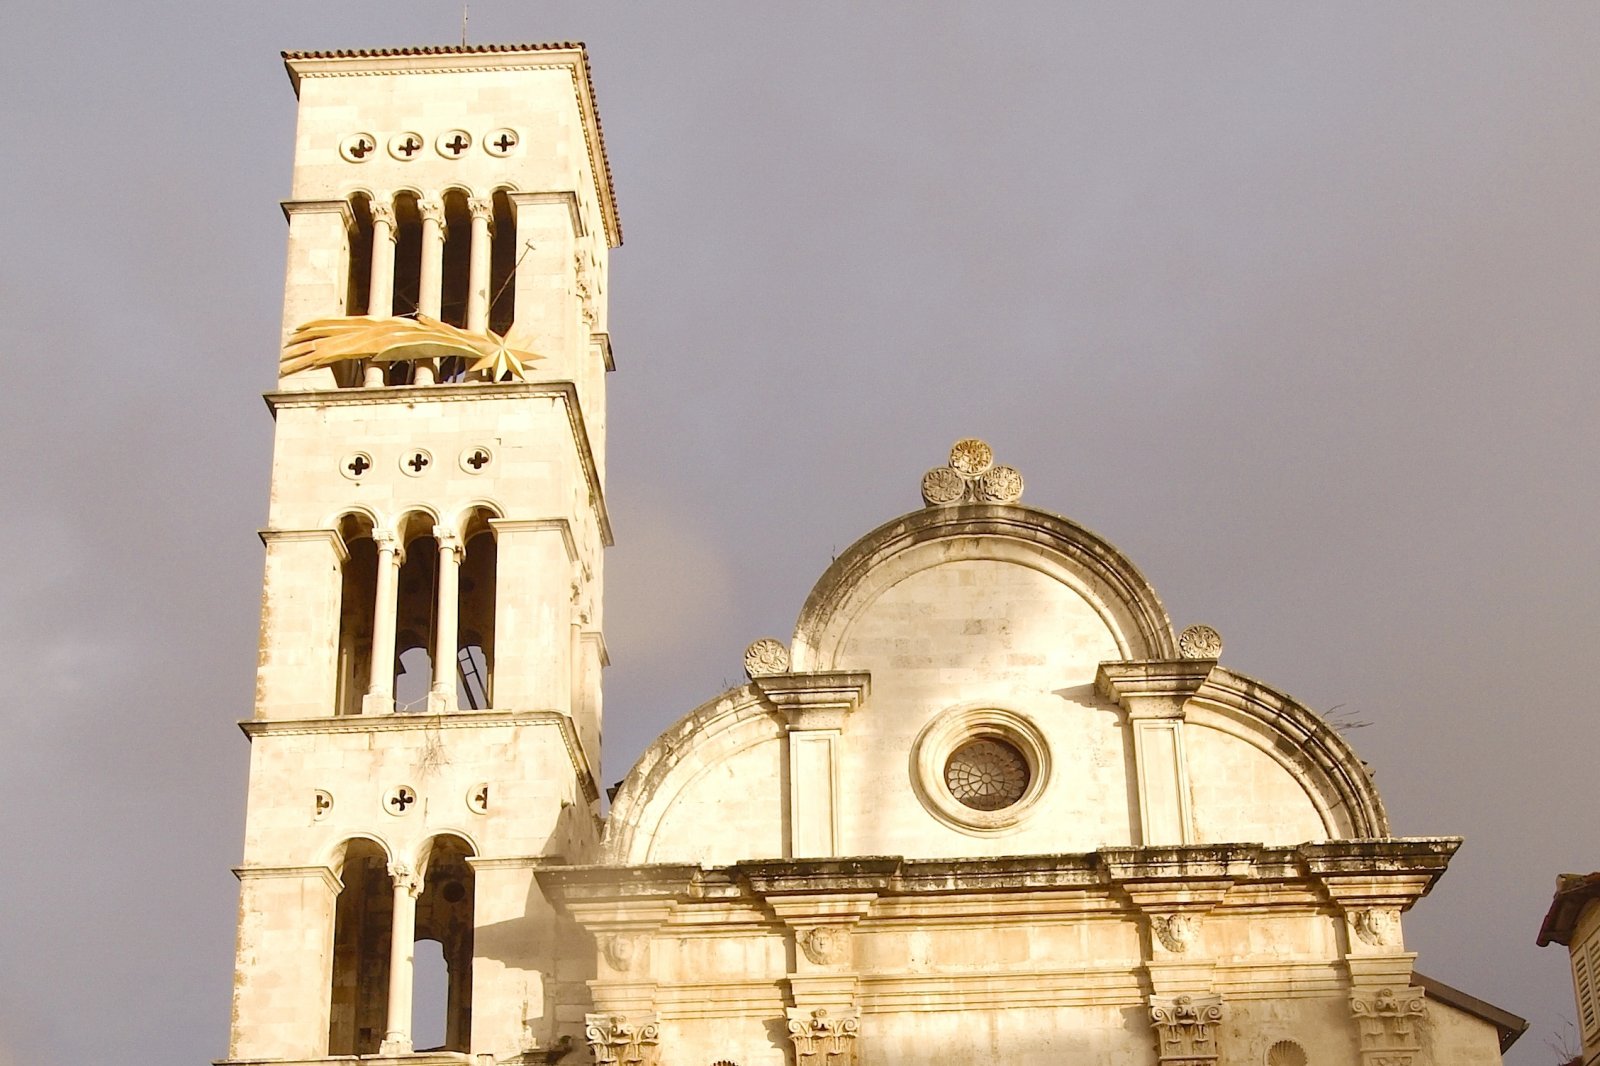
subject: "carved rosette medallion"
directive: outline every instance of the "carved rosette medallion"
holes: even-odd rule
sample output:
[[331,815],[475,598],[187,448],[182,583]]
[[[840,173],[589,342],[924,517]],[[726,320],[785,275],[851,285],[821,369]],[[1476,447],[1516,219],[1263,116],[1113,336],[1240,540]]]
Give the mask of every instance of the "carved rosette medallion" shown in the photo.
[[1023,480],[1020,472],[1009,466],[995,464],[992,448],[983,440],[968,438],[957,442],[951,449],[948,465],[928,471],[922,479],[921,492],[924,502],[929,506],[945,506],[964,502],[987,503],[1014,503],[1020,499],[1023,489]]
[[934,506],[958,503],[966,494],[966,482],[959,473],[947,466],[932,469],[925,474],[921,486],[922,496],[926,504]]
[[969,438],[958,441],[952,448],[949,459],[949,466],[964,478],[970,479],[978,477],[992,466],[994,458],[992,448],[984,441],[974,438]]
[[1409,987],[1397,992],[1390,988],[1352,991],[1351,1010],[1359,1028],[1362,1066],[1412,1066],[1421,1046],[1415,1026],[1426,1016],[1425,994],[1421,988]]
[[1177,914],[1173,915],[1156,915],[1151,918],[1151,927],[1155,940],[1168,951],[1176,953],[1186,953],[1196,940],[1199,930],[1199,920],[1192,915]]
[[859,1030],[859,1018],[853,1014],[832,1014],[825,1009],[786,1008],[787,1024],[790,1039],[795,1049],[797,1066],[855,1066],[857,1059],[856,1047]]
[[1391,908],[1373,908],[1356,911],[1351,919],[1351,924],[1359,939],[1366,944],[1376,947],[1398,946],[1401,941],[1401,931],[1399,910]]
[[585,1016],[585,1034],[594,1056],[596,1066],[657,1066],[659,1059],[659,1026],[653,1014],[633,1019],[618,1014],[591,1013]]
[[1150,1017],[1156,1037],[1158,1061],[1162,1066],[1215,1066],[1219,1058],[1219,1040],[1222,1017],[1222,1003],[1219,997],[1196,997],[1189,995],[1180,995],[1171,999],[1153,996],[1150,1000]]
[[790,667],[790,660],[788,650],[782,642],[773,638],[761,638],[751,643],[746,650],[744,656],[744,665],[747,676],[751,679],[787,673]]
[[806,958],[816,965],[833,965],[844,961],[848,954],[850,943],[850,930],[843,926],[817,926],[805,930],[797,937],[799,945]]
[[1187,659],[1219,659],[1222,648],[1222,638],[1216,630],[1203,624],[1187,626],[1179,635],[1178,644],[1180,654]]
[[630,934],[608,933],[597,936],[597,944],[605,960],[612,969],[619,972],[626,972],[632,969],[634,965],[642,960],[648,946],[648,938],[642,934]]
[[1023,489],[1022,475],[1015,469],[1009,466],[999,465],[984,472],[974,483],[974,494],[981,502],[998,502],[1005,503],[1016,502],[1021,496]]

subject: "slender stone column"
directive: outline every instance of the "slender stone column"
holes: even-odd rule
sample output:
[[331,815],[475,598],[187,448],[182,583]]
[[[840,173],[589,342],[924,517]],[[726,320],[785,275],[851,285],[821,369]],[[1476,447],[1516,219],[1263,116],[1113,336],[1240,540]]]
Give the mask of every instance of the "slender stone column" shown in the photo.
[[456,687],[459,593],[459,568],[464,551],[462,542],[452,531],[444,527],[435,527],[433,531],[439,546],[435,640],[432,684],[428,700],[430,713],[443,713],[456,709]]
[[[435,199],[418,203],[421,216],[421,252],[418,307],[419,313],[435,318],[440,317],[442,302],[442,272],[444,245],[446,236],[443,204]],[[433,360],[417,360],[414,384],[423,385],[433,384],[435,377],[435,364]]]
[[362,707],[362,714],[393,713],[393,694],[398,578],[404,555],[393,532],[376,530],[373,535],[378,554],[374,603],[373,640],[369,685]]
[[[373,228],[367,313],[369,317],[380,318],[392,316],[396,238],[395,215],[392,204],[374,201],[371,205]],[[371,387],[384,385],[384,367],[370,362],[365,369],[364,385]]]
[[471,221],[470,261],[466,328],[473,332],[484,332],[488,327],[490,299],[489,289],[491,269],[492,203],[489,198],[472,198],[468,203]]
[[388,870],[394,883],[387,1018],[386,1032],[380,1047],[380,1054],[391,1056],[412,1053],[412,1010],[415,922],[417,898],[422,888],[422,877],[403,862],[389,864]]

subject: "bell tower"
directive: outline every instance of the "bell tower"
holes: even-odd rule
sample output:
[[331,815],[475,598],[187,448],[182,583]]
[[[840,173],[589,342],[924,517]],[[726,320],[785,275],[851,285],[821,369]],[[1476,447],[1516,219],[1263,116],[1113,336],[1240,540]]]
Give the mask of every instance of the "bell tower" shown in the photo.
[[[597,841],[602,669],[602,551],[611,541],[604,496],[607,260],[621,237],[585,51],[577,44],[285,53],[298,101],[279,383],[266,399],[276,421],[255,708],[242,727],[252,745],[229,1061],[408,1055],[413,1061],[464,1062],[469,1055],[528,1056],[582,1036],[586,973],[555,961],[583,957],[532,876],[541,863],[591,861]],[[429,989],[417,976],[425,952],[443,962]],[[418,1047],[422,1021],[438,1022],[439,1047]]]

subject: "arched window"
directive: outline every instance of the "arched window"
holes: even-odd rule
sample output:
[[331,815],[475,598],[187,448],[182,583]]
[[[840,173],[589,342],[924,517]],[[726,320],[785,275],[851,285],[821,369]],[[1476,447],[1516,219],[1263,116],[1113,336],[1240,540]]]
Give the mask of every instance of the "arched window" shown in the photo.
[[372,536],[372,522],[365,515],[347,514],[340,519],[337,528],[346,550],[346,558],[341,569],[341,591],[335,715],[361,714],[362,700],[370,680],[377,573],[377,552]]
[[333,950],[328,1055],[376,1055],[386,1029],[393,908],[393,894],[384,850],[365,838],[347,841],[334,865],[342,884],[336,905]]
[[413,1013],[416,1050],[468,1051],[470,1042],[475,889],[473,871],[465,859],[473,853],[469,844],[458,836],[446,835],[433,838],[429,844],[422,892],[417,902],[416,943],[437,942],[443,962],[443,989],[437,987],[438,981],[418,980],[413,985]]
[[463,527],[464,556],[459,577],[459,602],[457,648],[457,707],[468,710],[486,709],[492,707],[497,570],[497,542],[488,521],[494,516],[486,508],[477,508],[469,515]]
[[515,319],[515,286],[513,277],[519,253],[516,237],[516,220],[513,206],[506,191],[501,189],[493,194],[493,233],[491,245],[490,281],[488,297],[490,301],[489,316],[490,329],[503,336],[508,332]]
[[367,315],[373,260],[373,227],[370,200],[366,193],[353,194],[349,204],[353,221],[349,233],[349,250],[345,315],[355,316]]
[[439,547],[433,533],[433,518],[425,513],[418,512],[405,516],[400,525],[399,538],[406,554],[399,571],[396,604],[396,642],[395,709],[397,713],[422,713],[428,711],[428,695],[434,683],[433,651],[437,602]]

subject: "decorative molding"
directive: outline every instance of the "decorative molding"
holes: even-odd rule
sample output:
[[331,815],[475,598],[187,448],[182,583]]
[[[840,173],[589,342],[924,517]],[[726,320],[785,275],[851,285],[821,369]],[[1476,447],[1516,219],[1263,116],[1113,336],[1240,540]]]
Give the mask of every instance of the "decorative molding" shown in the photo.
[[797,937],[798,943],[806,958],[816,965],[833,965],[846,960],[849,956],[851,932],[847,925],[821,925],[805,929]]
[[790,666],[788,649],[782,642],[774,638],[760,638],[749,645],[744,654],[744,666],[746,674],[751,679],[788,673]]
[[1156,996],[1150,996],[1150,1018],[1156,1037],[1157,1061],[1162,1066],[1213,1066],[1218,1062],[1220,1027],[1223,1014],[1221,998],[1216,996],[1198,997],[1186,994],[1169,999]]
[[1353,990],[1350,999],[1351,1011],[1358,1025],[1362,1066],[1411,1066],[1421,1047],[1415,1024],[1426,1017],[1425,991],[1418,987],[1405,987],[1398,992],[1386,986],[1375,991]]
[[809,1010],[802,1008],[786,1008],[787,1026],[790,1039],[795,1049],[797,1066],[855,1066],[857,1059],[857,1037],[859,1033],[859,1017],[856,1013],[834,1014],[823,1008]]
[[634,1020],[620,1014],[589,1013],[585,1015],[585,1035],[593,1053],[596,1066],[657,1066],[659,1059],[659,1024],[653,1014],[641,1016]]

